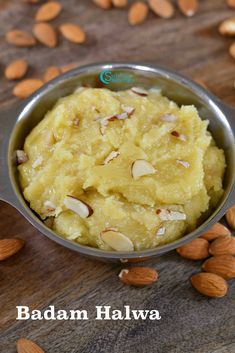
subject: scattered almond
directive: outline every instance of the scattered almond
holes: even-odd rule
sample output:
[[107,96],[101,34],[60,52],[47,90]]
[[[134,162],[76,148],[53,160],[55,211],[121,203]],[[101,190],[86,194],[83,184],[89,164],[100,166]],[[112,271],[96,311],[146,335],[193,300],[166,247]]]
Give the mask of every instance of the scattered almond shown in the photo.
[[156,170],[148,161],[139,159],[141,160],[137,160],[134,162],[133,163],[131,167],[131,171],[132,177],[136,180],[143,176],[144,176],[157,173],[156,172]]
[[64,205],[69,209],[76,213],[82,218],[86,218],[90,217],[93,213],[93,211],[91,207],[88,204],[81,200],[72,196],[66,196],[64,200]]
[[228,224],[232,229],[235,229],[235,205],[232,207],[227,211],[225,216]]
[[71,42],[79,44],[84,42],[86,38],[86,34],[85,33],[81,28],[80,26],[73,24],[68,23],[60,25],[60,31],[65,38]]
[[203,238],[209,241],[211,241],[219,237],[223,237],[228,236],[231,234],[229,230],[223,225],[221,223],[217,223],[213,225],[208,231],[201,235],[201,238]]
[[75,68],[76,66],[77,68],[77,63],[70,63],[65,65],[64,65],[60,68],[62,73],[65,73]]
[[125,235],[115,229],[111,229],[109,228],[101,232],[100,236],[104,243],[105,243],[109,246],[114,250],[119,251],[134,251],[134,246],[131,240]]
[[235,259],[233,256],[229,255],[221,255],[217,256],[214,256],[205,261],[202,266],[203,270],[207,272],[214,273],[224,278],[225,279],[230,279],[235,277]]
[[41,43],[48,47],[53,48],[57,45],[57,35],[55,30],[52,25],[51,25],[47,23],[38,23],[34,25],[33,29],[33,33],[37,40]]
[[52,20],[58,16],[62,9],[62,7],[60,3],[56,1],[51,1],[41,5],[41,6],[36,13],[36,14],[35,18],[37,22],[41,22],[48,21]]
[[224,36],[235,36],[235,17],[233,17],[225,20],[220,24],[219,29],[219,33]]
[[59,68],[55,66],[52,66],[48,68],[47,69],[43,77],[43,81],[45,82],[49,82],[50,81],[61,74],[61,72]]
[[43,84],[42,80],[38,79],[26,79],[15,85],[15,86],[13,89],[13,95],[14,95],[19,98],[23,99],[28,97],[32,94],[37,90],[43,86]]
[[19,165],[28,161],[28,157],[26,153],[22,150],[16,150],[17,164]]
[[16,238],[12,239],[1,239],[0,242],[0,261],[4,260],[12,256],[21,250],[21,249],[24,245],[24,241],[20,239]]
[[28,69],[28,63],[27,61],[23,59],[19,59],[12,62],[6,67],[5,72],[5,77],[10,80],[13,80],[20,79],[25,76],[26,73]]
[[184,258],[192,260],[201,260],[206,258],[209,257],[209,242],[206,240],[201,238],[197,238],[186,244],[176,249],[177,253]]
[[36,40],[35,39],[30,33],[20,30],[10,30],[12,31],[7,32],[5,36],[7,42],[14,45],[21,47],[28,47],[33,46],[36,44]]
[[120,274],[119,272],[119,277],[121,281],[122,282],[129,285],[136,286],[143,286],[150,285],[157,281],[158,277],[158,274],[155,269],[154,269],[147,267],[132,267],[130,268],[121,270]]
[[209,253],[215,256],[218,255],[224,255],[228,254],[232,255],[235,254],[235,238],[231,236],[226,236],[228,237],[220,237],[214,240],[211,244],[209,248]]
[[235,42],[231,44],[229,48],[229,52],[231,56],[231,57],[235,59]]
[[228,6],[232,8],[235,8],[235,0],[226,0]]
[[192,286],[199,292],[204,295],[211,297],[222,297],[226,295],[228,288],[226,281],[221,277],[216,274],[212,273],[199,273],[197,274],[192,276],[191,279]]
[[128,18],[129,24],[133,25],[137,25],[142,23],[146,20],[148,13],[149,10],[147,4],[141,1],[137,1],[133,3],[129,9],[128,14]]
[[16,345],[17,347],[17,353],[45,353],[37,344],[32,341],[27,339],[22,338],[18,340]]
[[128,0],[112,0],[113,5],[118,8],[122,8],[127,6],[128,2]]
[[94,3],[98,6],[103,9],[107,9],[111,8],[112,4],[112,0],[93,0],[93,4]]
[[149,5],[153,12],[157,15],[161,17],[166,19],[171,18],[174,14],[174,7],[170,1],[166,0],[148,0]]
[[170,209],[164,208],[158,208],[156,211],[156,213],[162,222],[163,221],[177,221],[186,220],[186,214],[182,212],[176,211]]
[[192,17],[197,12],[198,8],[198,0],[178,0],[177,2],[180,10],[184,15],[188,17]]

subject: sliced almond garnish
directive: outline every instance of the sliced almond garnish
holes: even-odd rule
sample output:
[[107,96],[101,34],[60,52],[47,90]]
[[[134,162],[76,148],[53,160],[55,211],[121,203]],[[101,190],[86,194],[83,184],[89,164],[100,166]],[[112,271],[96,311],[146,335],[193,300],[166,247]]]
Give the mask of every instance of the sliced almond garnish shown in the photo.
[[114,159],[118,157],[120,154],[120,152],[116,151],[112,151],[106,158],[104,161],[105,166],[106,165]]
[[181,134],[177,131],[173,131],[172,130],[171,135],[177,138],[182,141],[186,141],[187,140],[186,135],[182,134]]
[[16,150],[17,164],[21,164],[26,162],[28,161],[28,157],[26,153],[22,150]]
[[132,163],[131,170],[132,177],[136,180],[143,176],[153,174],[157,173],[156,172],[156,170],[148,161],[139,159]]
[[125,235],[120,232],[108,229],[101,232],[101,238],[103,241],[105,243],[113,249],[117,251],[134,251],[134,246],[131,240]]
[[91,207],[86,203],[72,196],[69,196],[69,195],[65,197],[64,201],[64,205],[69,209],[76,213],[82,218],[86,218],[90,217],[93,213],[93,211]]
[[132,87],[131,90],[132,92],[140,96],[148,96],[148,91],[142,88],[138,87]]
[[43,161],[43,157],[41,156],[40,156],[33,162],[32,167],[33,169],[34,167],[34,169],[41,165]]
[[157,230],[156,235],[157,237],[160,236],[164,235],[166,230],[165,227],[161,227]]
[[124,106],[126,105],[121,105],[122,110],[128,114],[128,116],[132,115],[134,113],[135,109],[134,107]]
[[156,213],[162,221],[173,221],[186,220],[186,214],[182,212],[170,210],[171,209],[158,208],[160,209],[157,209]]
[[177,159],[176,162],[186,168],[189,168],[190,165],[189,162],[180,160]]
[[54,203],[49,200],[48,200],[44,202],[44,207],[45,205],[46,210],[50,212],[55,211],[56,207]]
[[160,117],[160,118],[162,121],[169,122],[174,122],[178,119],[177,118],[175,115],[168,113],[165,114]]

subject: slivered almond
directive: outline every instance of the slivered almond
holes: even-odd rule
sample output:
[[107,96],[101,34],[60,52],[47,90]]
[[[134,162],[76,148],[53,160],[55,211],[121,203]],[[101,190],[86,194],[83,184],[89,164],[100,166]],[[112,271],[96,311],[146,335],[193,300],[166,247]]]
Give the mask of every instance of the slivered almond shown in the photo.
[[43,86],[43,82],[39,79],[26,79],[16,84],[16,85],[13,89],[13,95],[17,96],[15,97],[21,98],[23,99],[28,97],[37,90]]
[[50,1],[50,2],[43,4],[38,10],[36,14],[35,18],[37,22],[43,22],[52,20],[58,16],[62,9],[62,7],[60,3],[56,1]]
[[161,227],[157,230],[156,235],[157,237],[161,236],[165,234],[166,228],[165,227]]
[[128,2],[128,0],[112,0],[113,5],[118,8],[122,8],[127,6]]
[[69,209],[76,213],[82,218],[86,218],[90,217],[93,213],[93,211],[91,207],[88,204],[81,200],[72,196],[69,196],[69,195],[65,197],[64,201],[64,205]]
[[53,26],[47,23],[38,23],[33,26],[33,33],[37,40],[41,43],[48,47],[53,48],[57,45],[57,34]]
[[12,256],[22,249],[21,248],[24,246],[24,241],[20,239],[16,238],[12,239],[1,239],[0,242],[0,261],[2,261]]
[[235,8],[235,0],[226,0],[228,6],[232,8]]
[[106,158],[104,161],[105,166],[106,165],[114,159],[118,157],[120,154],[120,152],[116,151],[112,151]]
[[86,35],[85,33],[80,26],[70,23],[67,23],[60,25],[59,30],[60,28],[60,31],[65,38],[71,42],[79,44],[83,43],[86,39]]
[[182,212],[176,211],[171,210],[171,209],[160,208],[156,210],[156,213],[161,220],[164,221],[175,221],[186,220],[186,214]]
[[119,277],[122,283],[130,285],[135,286],[143,286],[150,285],[157,281],[158,277],[158,274],[156,270],[148,267],[129,267],[131,268],[121,270],[120,274],[119,272]]
[[45,353],[37,344],[32,341],[27,339],[22,338],[17,341],[17,353]]
[[229,255],[222,255],[218,256],[214,256],[205,261],[202,266],[203,270],[207,272],[214,273],[224,278],[225,279],[230,279],[235,277],[235,259],[233,256]]
[[55,66],[50,66],[52,67],[47,68],[43,77],[44,82],[48,82],[60,75],[61,73],[59,68]]
[[149,10],[147,4],[141,1],[137,1],[133,3],[129,9],[128,14],[128,18],[129,24],[133,25],[137,25],[142,23],[146,20]]
[[156,172],[156,170],[148,161],[139,159],[132,163],[131,170],[132,177],[136,180],[143,176],[144,176],[157,173]]
[[35,169],[43,163],[43,158],[44,157],[40,156],[32,163],[32,168],[34,168]]
[[228,237],[220,237],[214,240],[211,244],[209,250],[210,254],[215,255],[213,256],[220,255],[227,255],[225,254],[235,255],[235,238],[231,236],[226,236]]
[[103,9],[107,9],[111,8],[112,4],[112,0],[93,0],[93,4],[94,3],[99,7]]
[[175,115],[168,113],[165,114],[160,117],[160,118],[162,121],[169,122],[174,122],[178,119],[177,118]]
[[157,15],[161,17],[166,19],[170,18],[174,15],[175,9],[174,11],[174,7],[172,4],[169,0],[148,0],[149,5],[153,12]]
[[148,96],[148,91],[140,87],[132,87],[131,90],[132,92],[140,96]]
[[206,240],[201,238],[197,238],[186,244],[176,249],[177,252],[181,257],[192,260],[201,260],[209,257],[209,242]]
[[201,238],[203,238],[209,241],[211,241],[219,237],[221,237],[230,236],[231,234],[229,230],[225,226],[220,223],[217,223],[213,225],[208,231],[201,235]]
[[113,230],[108,229],[101,232],[101,238],[103,241],[105,243],[114,250],[119,251],[134,251],[134,246],[131,240],[125,235],[120,232]]
[[191,279],[192,286],[199,292],[204,295],[211,297],[222,297],[226,295],[228,288],[228,286],[225,280],[221,277],[213,273],[199,273],[197,274],[192,276]]
[[176,160],[177,163],[181,165],[185,168],[189,168],[190,166],[189,162],[180,160]]
[[6,67],[5,72],[5,77],[10,80],[14,80],[23,78],[25,75],[28,69],[28,63],[27,61],[23,59],[19,59],[12,62]]
[[28,161],[28,157],[26,153],[22,150],[16,150],[17,164],[19,165]]
[[232,229],[235,229],[235,205],[229,209],[226,213],[225,217],[226,217],[227,222]]
[[184,15],[188,17],[192,17],[197,12],[198,8],[198,0],[178,0],[177,2],[180,10]]
[[20,30],[12,30],[7,32],[5,37],[7,42],[14,45],[21,47],[30,47],[35,45],[36,44],[36,40],[35,39],[30,33]]
[[233,17],[225,20],[220,24],[219,29],[218,28],[220,34],[224,36],[235,36],[235,17]]

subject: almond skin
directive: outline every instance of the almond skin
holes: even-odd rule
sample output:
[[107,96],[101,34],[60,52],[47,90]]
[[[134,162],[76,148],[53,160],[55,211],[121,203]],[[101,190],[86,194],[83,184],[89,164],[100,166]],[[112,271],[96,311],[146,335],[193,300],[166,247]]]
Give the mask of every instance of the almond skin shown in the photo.
[[27,61],[23,59],[19,59],[12,62],[6,67],[5,72],[5,77],[9,80],[15,80],[20,79],[24,77],[28,69],[28,63]]
[[24,241],[20,239],[16,238],[12,239],[1,239],[0,242],[0,261],[4,260],[19,252],[24,245]]
[[45,353],[37,344],[32,341],[27,339],[22,338],[17,341],[17,353]]
[[129,24],[133,25],[137,25],[142,23],[146,20],[148,13],[149,10],[147,4],[141,1],[137,1],[132,4],[128,12],[128,18]]
[[79,44],[85,42],[86,38],[86,34],[85,33],[81,28],[80,26],[73,24],[69,23],[65,23],[67,24],[62,24],[60,27],[60,31],[65,38],[71,42]]
[[206,239],[200,238],[198,238],[191,241],[191,242],[184,245],[176,249],[177,252],[181,257],[192,260],[201,260],[206,258],[209,257],[209,243]]
[[113,5],[118,8],[123,8],[127,6],[128,2],[128,0],[112,0]]
[[120,272],[119,277],[121,281],[122,282],[129,285],[136,286],[143,286],[150,285],[157,281],[158,277],[158,274],[155,269],[154,269],[147,267],[130,267],[132,268],[124,269]]
[[225,226],[220,223],[217,223],[213,225],[208,231],[203,234],[202,234],[201,238],[203,238],[209,241],[211,241],[219,237],[221,237],[230,236],[231,234],[229,230]]
[[28,97],[37,90],[42,87],[43,83],[42,80],[38,79],[27,79],[18,83],[13,89],[13,95],[19,98],[23,99]]
[[58,16],[62,9],[62,7],[60,3],[56,1],[50,1],[50,2],[43,4],[38,10],[36,14],[35,19],[37,22],[41,22],[48,21],[52,20]]
[[35,45],[36,43],[36,41],[34,37],[29,33],[24,31],[18,30],[11,30],[6,33],[5,38],[8,43],[21,47],[30,47]]
[[48,47],[53,48],[57,45],[57,34],[54,28],[50,24],[46,23],[38,23],[34,25],[33,29],[33,33],[37,40],[41,43]]
[[209,252],[210,254],[215,256],[218,255],[224,255],[228,254],[232,255],[235,254],[235,238],[231,236],[229,237],[221,237],[214,240],[211,244],[209,248]]
[[99,7],[103,9],[110,9],[112,5],[112,0],[93,0],[93,3]]
[[45,73],[43,79],[44,82],[47,82],[53,79],[61,74],[61,72],[59,68],[55,66],[52,66],[48,68]]
[[233,256],[229,255],[220,255],[218,256],[214,256],[205,261],[202,266],[203,270],[207,272],[214,273],[222,277],[227,280],[235,277],[235,259]]
[[226,281],[221,277],[216,274],[212,273],[208,273],[204,272],[205,273],[199,273],[191,277],[191,283],[194,288],[200,293],[206,296],[213,297],[222,297],[226,295],[228,288]]
[[174,13],[174,7],[170,1],[166,0],[148,0],[149,5],[153,12],[157,15],[163,18],[167,19],[173,17]]
[[184,15],[188,17],[192,17],[197,12],[198,8],[198,0],[178,0],[177,3],[180,10]]
[[226,214],[226,218],[227,222],[232,229],[235,229],[235,205],[229,209]]

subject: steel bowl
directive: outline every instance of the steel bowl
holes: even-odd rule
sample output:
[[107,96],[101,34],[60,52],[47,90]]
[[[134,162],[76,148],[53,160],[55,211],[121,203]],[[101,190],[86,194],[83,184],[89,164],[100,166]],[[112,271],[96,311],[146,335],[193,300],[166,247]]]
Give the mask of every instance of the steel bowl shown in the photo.
[[[131,261],[135,259],[147,258],[163,254],[180,246],[199,236],[224,216],[228,208],[232,206],[235,202],[235,109],[227,106],[209,92],[189,79],[170,70],[142,63],[101,63],[77,68],[53,80],[39,90],[28,99],[16,107],[0,113],[0,199],[14,206],[26,219],[42,233],[52,240],[83,255],[106,261],[119,261],[123,259]],[[18,180],[15,150],[22,149],[25,138],[32,129],[42,118],[58,99],[71,93],[80,85],[89,85],[93,87],[106,87],[113,90],[127,89],[134,86],[139,86],[145,88],[159,87],[166,96],[179,104],[194,104],[198,110],[201,118],[209,120],[209,128],[218,146],[225,151],[227,166],[224,182],[224,194],[217,207],[209,217],[204,220],[196,230],[171,243],[144,251],[123,252],[105,251],[90,247],[81,245],[75,242],[65,239],[48,228],[30,208],[22,195]],[[108,74],[103,73],[107,70]],[[109,79],[112,75],[113,80]]]

